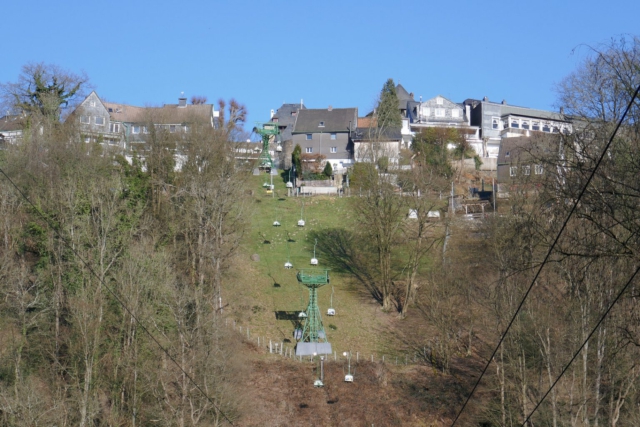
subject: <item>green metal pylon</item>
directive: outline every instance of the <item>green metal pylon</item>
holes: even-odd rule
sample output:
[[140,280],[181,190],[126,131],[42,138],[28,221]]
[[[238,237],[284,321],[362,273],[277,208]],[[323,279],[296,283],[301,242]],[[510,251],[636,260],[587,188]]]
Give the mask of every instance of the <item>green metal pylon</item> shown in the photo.
[[298,342],[327,342],[320,312],[317,302],[317,289],[329,283],[329,269],[304,269],[297,272],[297,278],[300,284],[308,288],[309,292],[309,300],[306,312],[306,316],[301,336]]

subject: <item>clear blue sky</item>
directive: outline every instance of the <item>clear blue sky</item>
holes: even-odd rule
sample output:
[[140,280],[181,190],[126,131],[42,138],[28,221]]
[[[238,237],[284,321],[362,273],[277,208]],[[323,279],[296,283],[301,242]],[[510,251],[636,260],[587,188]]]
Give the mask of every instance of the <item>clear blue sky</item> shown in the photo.
[[390,77],[424,100],[440,94],[456,102],[487,96],[492,100],[541,109],[556,109],[554,85],[575,68],[588,51],[580,44],[597,45],[622,34],[640,34],[640,0],[580,1],[425,1],[403,2],[379,1],[220,1],[216,0],[154,1],[114,1],[104,2],[68,0],[57,2],[40,0],[7,2],[3,4],[1,82],[15,81],[23,64],[30,62],[53,63],[74,72],[86,72],[99,95],[107,100],[138,105],[158,105],[177,102],[178,95],[207,95],[209,101],[234,98],[248,106],[248,130],[255,121],[267,121],[271,110],[283,104],[303,101],[308,108],[358,107],[361,116],[370,111],[385,80]]

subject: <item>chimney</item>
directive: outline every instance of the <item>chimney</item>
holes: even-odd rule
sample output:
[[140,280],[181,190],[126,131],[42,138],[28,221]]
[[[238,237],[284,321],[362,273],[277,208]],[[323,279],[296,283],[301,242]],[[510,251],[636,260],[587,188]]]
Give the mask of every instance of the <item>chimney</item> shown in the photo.
[[275,113],[276,112],[272,109],[271,108],[270,114],[270,118],[272,119]]
[[563,115],[564,115],[564,108],[562,105],[560,108],[560,114]]
[[487,96],[486,95],[483,99],[484,102],[488,102],[489,100]]
[[332,111],[332,106],[330,105],[329,104],[328,111]]
[[184,92],[181,92],[181,95],[178,100],[178,107],[186,107],[187,103],[187,99],[188,98],[184,97]]
[[506,105],[507,104],[506,100],[503,99],[502,101],[502,105]]

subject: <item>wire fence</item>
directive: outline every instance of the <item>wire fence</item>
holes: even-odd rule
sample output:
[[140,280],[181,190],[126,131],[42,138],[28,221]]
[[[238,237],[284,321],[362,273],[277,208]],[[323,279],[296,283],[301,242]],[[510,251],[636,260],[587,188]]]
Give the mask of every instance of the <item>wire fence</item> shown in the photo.
[[[332,354],[326,354],[327,361],[342,361],[346,362],[350,357],[352,363],[364,362],[381,363],[396,365],[418,365],[422,366],[427,365],[436,368],[435,358],[431,349],[427,346],[408,350],[401,350],[391,353],[380,353],[355,351],[352,349],[345,349],[341,351],[334,350]],[[260,334],[252,333],[249,327],[241,325],[234,320],[230,319],[225,319],[225,325],[238,333],[242,339],[257,346],[257,348],[267,353],[299,362],[312,362],[315,356],[295,356],[295,350],[296,342],[292,342],[281,338],[277,339]]]

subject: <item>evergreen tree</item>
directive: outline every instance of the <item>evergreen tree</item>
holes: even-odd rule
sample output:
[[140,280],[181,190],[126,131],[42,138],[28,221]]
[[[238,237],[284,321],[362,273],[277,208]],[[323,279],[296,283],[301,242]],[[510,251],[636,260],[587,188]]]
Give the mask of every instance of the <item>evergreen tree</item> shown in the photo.
[[327,161],[324,168],[323,173],[325,176],[330,177],[333,175],[333,170],[330,162],[328,161]]
[[380,94],[377,109],[377,128],[400,128],[402,125],[402,119],[399,107],[399,102],[396,91],[394,81],[390,78],[384,84]]

